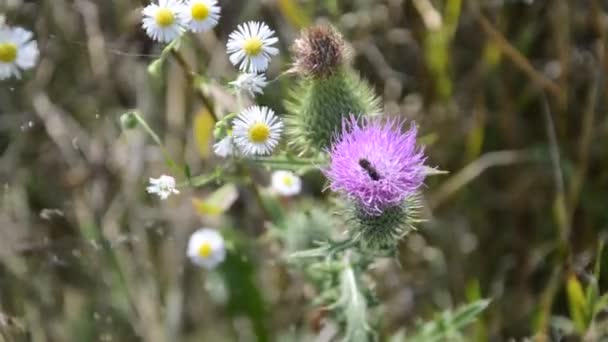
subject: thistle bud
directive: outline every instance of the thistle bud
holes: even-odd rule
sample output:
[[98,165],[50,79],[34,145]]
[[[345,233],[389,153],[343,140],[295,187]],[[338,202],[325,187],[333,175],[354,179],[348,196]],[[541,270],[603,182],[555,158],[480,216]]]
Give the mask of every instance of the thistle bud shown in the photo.
[[391,208],[387,208],[378,215],[374,215],[356,206],[351,210],[348,222],[352,224],[353,228],[352,235],[359,241],[362,250],[372,255],[392,256],[396,254],[399,241],[412,230],[414,230],[413,225],[418,219],[420,205],[417,197],[411,197],[402,204]]
[[361,79],[349,66],[348,49],[346,43],[340,34],[331,26],[321,25],[304,30],[299,38],[295,41],[292,49],[295,59],[293,70],[297,72],[301,77],[296,87],[292,89],[290,99],[286,105],[289,114],[287,120],[291,144],[302,153],[317,151],[328,148],[334,135],[341,126],[343,119],[352,114],[359,115],[377,113],[379,102],[368,84]]

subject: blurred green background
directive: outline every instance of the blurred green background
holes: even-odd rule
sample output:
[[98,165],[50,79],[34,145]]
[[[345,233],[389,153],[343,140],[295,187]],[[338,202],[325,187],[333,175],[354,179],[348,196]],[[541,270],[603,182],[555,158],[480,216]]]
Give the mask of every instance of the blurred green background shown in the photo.
[[[492,298],[492,304],[466,334],[466,341],[599,340],[605,327],[600,310],[594,315],[579,302],[590,301],[589,284],[598,284],[599,293],[608,285],[599,275],[603,258],[596,252],[608,223],[608,175],[607,56],[608,2],[597,0],[241,0],[219,0],[223,16],[214,31],[192,37],[182,51],[191,67],[206,78],[205,91],[220,113],[235,108],[230,94],[221,86],[237,76],[224,51],[228,34],[246,19],[263,20],[277,31],[281,53],[267,72],[271,80],[290,67],[289,47],[301,28],[317,22],[332,22],[353,45],[355,66],[383,99],[385,112],[417,121],[430,165],[451,173],[428,178],[424,191],[426,223],[403,241],[398,261],[378,264],[373,273],[382,307],[381,340],[438,312],[478,298]],[[280,245],[265,233],[268,223],[248,188],[222,189],[239,197],[224,215],[192,204],[192,199],[206,199],[219,185],[187,190],[163,203],[144,193],[148,178],[169,172],[159,149],[143,130],[121,131],[119,114],[137,108],[163,140],[171,156],[197,174],[213,169],[220,162],[209,153],[205,110],[178,64],[171,60],[155,75],[148,74],[148,66],[163,48],[146,37],[140,26],[140,10],[148,1],[122,0],[0,0],[0,9],[8,23],[33,30],[42,55],[37,67],[21,79],[0,82],[0,339],[42,341],[198,341],[311,340],[318,330],[319,310],[308,305],[314,294],[299,274],[281,261]],[[199,226],[222,227],[237,247],[219,273],[206,273],[190,265],[184,255],[188,235]],[[318,173],[305,177],[304,199],[283,205],[295,211],[327,196]],[[283,76],[269,86],[258,102],[284,113],[283,102],[292,79]],[[258,169],[256,180],[267,186],[267,173]]]

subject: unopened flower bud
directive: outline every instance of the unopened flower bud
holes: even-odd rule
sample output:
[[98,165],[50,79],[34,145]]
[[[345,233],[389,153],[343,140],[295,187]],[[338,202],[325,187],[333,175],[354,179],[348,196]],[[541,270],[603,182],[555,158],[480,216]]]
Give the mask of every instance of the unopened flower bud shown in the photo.
[[123,129],[128,130],[133,129],[138,125],[138,121],[134,112],[129,112],[122,114],[120,117],[120,122]]

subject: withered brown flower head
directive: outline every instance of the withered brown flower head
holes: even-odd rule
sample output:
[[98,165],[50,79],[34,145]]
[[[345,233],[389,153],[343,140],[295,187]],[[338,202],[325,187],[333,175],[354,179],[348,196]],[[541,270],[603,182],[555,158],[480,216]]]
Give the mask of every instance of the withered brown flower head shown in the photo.
[[317,77],[327,77],[334,73],[341,65],[345,63],[348,57],[348,49],[342,36],[336,29],[329,25],[324,24],[311,27],[303,30],[299,38],[295,40],[292,49],[295,60],[294,67],[295,71],[305,75],[311,75]]

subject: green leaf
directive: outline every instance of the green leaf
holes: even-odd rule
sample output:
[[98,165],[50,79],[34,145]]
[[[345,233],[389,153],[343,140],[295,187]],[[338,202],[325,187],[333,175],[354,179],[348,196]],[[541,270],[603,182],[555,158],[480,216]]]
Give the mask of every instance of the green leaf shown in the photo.
[[284,210],[276,196],[269,195],[267,191],[262,192],[260,197],[263,202],[264,207],[266,208],[270,216],[271,221],[277,226],[281,227],[285,225],[285,215]]
[[607,293],[603,295],[602,295],[596,303],[595,305],[594,312],[595,315],[606,309],[608,309],[608,293]]
[[445,174],[449,174],[449,171],[447,171],[441,170],[436,167],[434,167],[424,166],[424,171],[427,176],[441,175]]
[[587,325],[585,310],[586,306],[586,301],[582,286],[581,284],[574,274],[570,274],[567,281],[567,292],[570,314],[570,316],[575,325],[576,329],[579,333],[584,333],[586,329]]
[[369,338],[371,331],[367,322],[367,303],[365,298],[360,291],[355,273],[350,265],[342,271],[341,280],[341,297],[339,304],[345,313],[346,319],[345,341],[354,342],[366,342],[370,340]]
[[190,186],[195,187],[201,187],[213,182],[217,180],[221,177],[221,170],[217,169],[213,174],[204,174],[193,177],[187,178],[187,182],[183,182],[178,184],[178,187]]
[[191,173],[191,169],[189,165],[187,164],[185,164],[184,167],[184,175],[189,183],[191,182],[192,175]]
[[204,199],[194,198],[193,197],[192,202],[198,214],[205,216],[217,216],[226,212],[234,203],[238,197],[238,192],[234,184],[225,184],[210,195]]
[[596,307],[600,290],[599,285],[601,274],[601,264],[603,252],[604,244],[603,239],[599,239],[598,245],[594,267],[593,275],[586,289],[586,294],[585,292],[587,306],[585,312],[591,316],[587,317],[591,320],[594,318],[596,311]]
[[[478,279],[474,279],[467,284],[466,293],[466,297],[469,302],[471,302],[482,299],[481,288],[480,283]],[[488,334],[486,324],[481,318],[480,320],[476,321],[473,328],[474,336],[475,341],[488,341]]]

